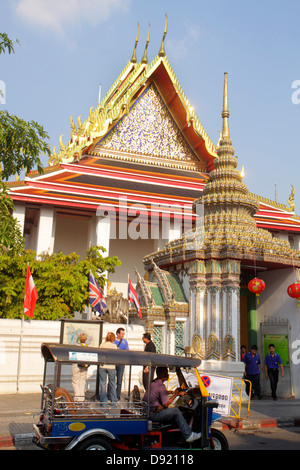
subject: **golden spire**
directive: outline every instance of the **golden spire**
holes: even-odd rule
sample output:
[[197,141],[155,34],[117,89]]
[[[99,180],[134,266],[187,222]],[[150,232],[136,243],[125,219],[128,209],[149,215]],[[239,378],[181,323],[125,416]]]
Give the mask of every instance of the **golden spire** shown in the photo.
[[137,46],[139,39],[139,24],[138,22],[138,27],[136,39],[133,53],[131,60],[132,63],[136,63],[137,62],[136,53]]
[[158,55],[160,56],[158,57],[164,57],[166,55],[165,52],[164,43],[167,32],[168,18],[166,13],[165,17],[166,15],[165,27],[162,41]]
[[223,104],[223,109],[222,114],[223,122],[222,137],[225,138],[229,138],[230,140],[229,127],[228,120],[229,116],[228,97],[228,89],[227,76],[227,72],[225,72],[224,75],[224,83]]
[[144,53],[142,58],[141,63],[146,64],[148,63],[147,52],[148,45],[150,40],[150,23],[149,25],[148,34],[146,44]]

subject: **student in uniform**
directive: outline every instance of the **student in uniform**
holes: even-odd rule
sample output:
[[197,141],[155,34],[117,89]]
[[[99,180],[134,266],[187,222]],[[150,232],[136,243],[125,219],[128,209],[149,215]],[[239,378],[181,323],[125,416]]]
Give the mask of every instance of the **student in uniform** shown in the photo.
[[279,372],[279,368],[280,366],[282,378],[284,375],[284,371],[281,357],[275,351],[275,344],[269,344],[269,354],[266,355],[264,360],[265,368],[265,377],[270,380],[271,391],[273,400],[277,400],[276,392],[277,388]]
[[[259,354],[257,353],[258,349],[257,345],[252,345],[249,352],[246,353],[242,361],[245,363],[245,370],[244,375],[246,380],[250,381],[252,384],[251,399],[254,395],[255,392],[259,399],[263,398],[262,397],[261,393],[260,378],[260,368],[261,362]],[[248,381],[246,384],[246,392],[249,397],[250,391],[250,385]]]

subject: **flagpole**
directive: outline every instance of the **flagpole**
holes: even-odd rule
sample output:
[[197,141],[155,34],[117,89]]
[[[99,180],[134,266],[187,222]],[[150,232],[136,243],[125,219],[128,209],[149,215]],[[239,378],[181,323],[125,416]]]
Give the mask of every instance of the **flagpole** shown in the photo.
[[129,272],[128,274],[128,279],[127,290],[127,294],[128,300],[127,298],[128,303],[128,307],[127,320],[127,330],[126,335],[128,338],[128,333],[129,317],[129,304],[130,306],[129,297],[128,291],[129,285]]
[[[21,362],[22,345],[23,341],[24,323],[24,306],[23,309],[21,321],[21,328],[19,346],[18,367],[17,372],[17,393],[19,393],[20,384],[20,380]],[[27,269],[29,265],[29,262],[27,262]],[[26,278],[27,280],[27,276],[26,274]]]
[[17,379],[17,393],[19,393],[20,378],[21,362],[21,356],[23,339],[24,323],[24,311],[22,314],[21,325],[21,329],[19,345],[19,355],[18,360]]

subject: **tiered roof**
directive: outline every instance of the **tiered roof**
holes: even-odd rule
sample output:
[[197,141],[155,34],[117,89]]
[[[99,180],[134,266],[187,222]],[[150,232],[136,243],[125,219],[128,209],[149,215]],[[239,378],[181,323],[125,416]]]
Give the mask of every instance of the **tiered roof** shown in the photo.
[[[218,151],[208,136],[185,95],[165,54],[164,41],[166,33],[166,27],[158,55],[149,63],[147,58],[148,36],[145,50],[140,63],[136,58],[137,35],[133,56],[112,86],[95,109],[91,108],[87,119],[82,123],[79,116],[77,128],[71,115],[71,140],[65,145],[61,135],[59,152],[54,148],[49,163],[43,175],[33,172],[22,182],[9,183],[13,200],[29,203],[37,207],[42,204],[49,204],[61,209],[66,208],[79,211],[94,212],[100,204],[109,207],[119,205],[120,198],[126,199],[129,204],[142,203],[151,211],[151,204],[188,204],[192,210],[193,201],[200,196],[211,172],[215,169],[214,164]],[[300,221],[289,208],[253,195],[251,198],[256,201],[258,210],[255,216],[258,226],[276,230],[287,230],[300,233]]]

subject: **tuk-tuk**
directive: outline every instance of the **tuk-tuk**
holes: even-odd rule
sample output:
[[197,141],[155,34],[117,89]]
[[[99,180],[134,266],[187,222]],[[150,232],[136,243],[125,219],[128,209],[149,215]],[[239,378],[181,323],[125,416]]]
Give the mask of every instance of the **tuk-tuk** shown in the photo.
[[[128,350],[108,349],[58,344],[42,344],[41,351],[45,362],[42,392],[40,420],[34,427],[35,434],[34,441],[37,445],[45,449],[112,450],[181,449],[209,449],[228,450],[228,443],[223,433],[216,429],[212,429],[213,409],[218,407],[218,403],[211,400],[197,369],[201,362],[200,358],[193,358]],[[149,419],[150,403],[143,401],[138,386],[131,386],[132,366],[149,367],[149,385],[150,387],[151,368],[163,366],[173,370],[177,377],[177,384],[184,393],[171,405],[178,407],[183,414],[192,431],[201,433],[201,438],[191,443],[187,443],[179,430],[172,424],[159,424]],[[91,365],[99,367],[106,364],[129,365],[128,396],[115,404],[100,403],[96,394],[79,402],[73,400],[71,392],[60,386],[62,368],[71,364]],[[183,371],[192,371],[196,374],[198,386],[190,387],[185,380]],[[48,383],[49,367],[52,383]]]

